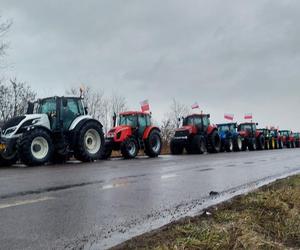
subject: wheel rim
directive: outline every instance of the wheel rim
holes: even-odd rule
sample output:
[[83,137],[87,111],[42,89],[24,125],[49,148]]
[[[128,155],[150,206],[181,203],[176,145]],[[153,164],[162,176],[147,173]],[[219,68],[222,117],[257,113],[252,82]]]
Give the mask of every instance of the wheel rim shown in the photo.
[[47,140],[43,137],[37,137],[35,138],[34,138],[31,144],[31,153],[33,157],[39,160],[40,160],[44,159],[47,155],[49,151],[49,145]]
[[159,137],[156,135],[152,138],[151,143],[152,150],[155,152],[158,152],[160,149],[161,145]]
[[233,144],[232,140],[230,140],[229,145],[229,150],[232,151],[233,149]]
[[237,141],[238,149],[240,150],[242,147],[242,143],[241,138],[238,138]]
[[130,155],[134,155],[136,151],[136,146],[134,142],[132,141],[131,140],[128,144],[127,149],[128,147],[128,151]]
[[101,138],[98,132],[94,129],[90,129],[85,133],[84,140],[84,146],[86,150],[87,150],[89,154],[97,154],[101,147]]

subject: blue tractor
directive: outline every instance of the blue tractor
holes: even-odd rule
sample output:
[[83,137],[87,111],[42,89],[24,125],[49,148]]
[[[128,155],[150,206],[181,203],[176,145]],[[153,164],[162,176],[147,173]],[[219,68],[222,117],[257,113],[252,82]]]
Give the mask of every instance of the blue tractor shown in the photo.
[[239,134],[237,130],[237,123],[224,123],[222,124],[217,124],[218,130],[221,140],[221,151],[231,152],[233,151],[237,152],[242,150],[242,138]]

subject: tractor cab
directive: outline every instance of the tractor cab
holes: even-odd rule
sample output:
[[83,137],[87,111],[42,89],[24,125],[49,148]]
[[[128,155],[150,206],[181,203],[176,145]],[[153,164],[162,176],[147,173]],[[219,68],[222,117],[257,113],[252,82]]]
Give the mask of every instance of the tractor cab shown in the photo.
[[266,128],[260,128],[262,129],[257,129],[257,131],[262,133],[264,135],[265,139],[270,139],[268,138],[272,137],[272,135],[270,130]]
[[237,128],[237,123],[225,123],[221,124],[217,124],[218,129],[219,133],[227,133],[232,132],[230,133],[236,132]]
[[249,123],[243,123],[239,124],[237,129],[239,133],[243,136],[255,136],[258,131],[257,132],[257,127],[255,127],[259,124],[251,122]]
[[182,127],[177,130],[188,130],[190,134],[191,133],[194,134],[198,134],[204,132],[206,132],[209,127],[211,126],[210,123],[210,115],[208,114],[193,114],[183,118]]
[[56,97],[51,97],[37,100],[37,101],[33,103],[29,103],[28,106],[27,115],[47,115],[50,123],[49,125],[52,131],[59,130],[63,129],[64,131],[69,129],[73,121],[78,117],[82,116],[87,115],[87,111],[83,103],[83,99],[79,97],[60,97],[54,96]]

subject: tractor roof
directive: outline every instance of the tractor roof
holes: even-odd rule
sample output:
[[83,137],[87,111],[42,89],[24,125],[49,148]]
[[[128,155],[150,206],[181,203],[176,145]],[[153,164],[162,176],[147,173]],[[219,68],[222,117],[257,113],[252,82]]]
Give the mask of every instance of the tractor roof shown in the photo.
[[231,122],[233,123],[225,123],[217,124],[217,126],[224,126],[237,125],[237,123],[235,122]]
[[253,122],[245,122],[243,123],[238,124],[241,125],[249,125],[247,124],[252,125],[257,125],[257,123]]
[[292,130],[278,130],[281,132],[290,132]]
[[43,100],[44,100],[56,98],[60,98],[63,99],[61,98],[76,99],[84,99],[82,97],[74,96],[49,96],[51,97],[40,98],[36,101]]
[[150,113],[149,112],[137,111],[127,111],[125,112],[121,112],[120,115],[150,115]]
[[199,114],[196,113],[188,115],[186,117],[198,116],[203,117],[210,117],[210,114]]

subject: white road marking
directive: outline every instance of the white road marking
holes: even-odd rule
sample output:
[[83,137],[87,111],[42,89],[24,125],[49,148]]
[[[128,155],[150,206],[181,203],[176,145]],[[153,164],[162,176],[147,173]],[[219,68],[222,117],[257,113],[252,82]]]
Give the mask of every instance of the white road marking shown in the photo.
[[166,179],[173,178],[177,176],[177,174],[165,174],[167,175],[163,175],[162,174],[161,179]]
[[43,197],[41,198],[34,199],[28,200],[18,201],[10,203],[4,204],[0,204],[0,209],[2,209],[12,207],[23,205],[31,204],[44,201],[49,200],[55,199],[52,197]]

